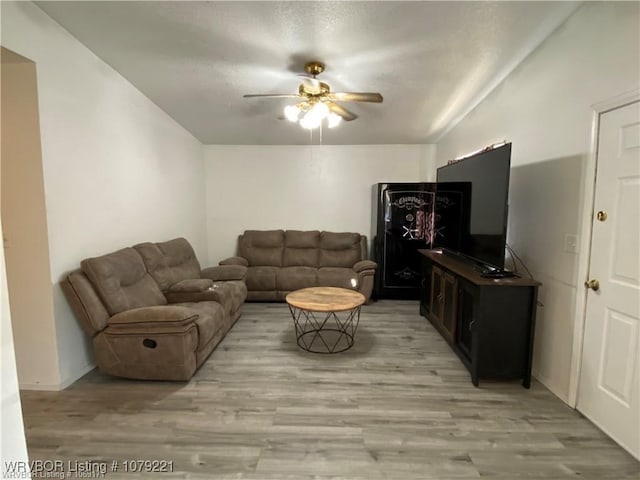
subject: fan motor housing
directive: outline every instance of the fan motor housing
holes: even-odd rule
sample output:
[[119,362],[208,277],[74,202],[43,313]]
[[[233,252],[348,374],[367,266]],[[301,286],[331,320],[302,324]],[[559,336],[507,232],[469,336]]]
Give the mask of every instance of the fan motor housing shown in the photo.
[[325,68],[325,65],[321,62],[316,61],[312,61],[305,64],[305,71],[309,74],[313,76],[315,76],[323,72]]
[[309,98],[314,97],[321,97],[329,93],[330,93],[330,89],[329,85],[323,82],[319,82],[317,91],[312,92],[308,91],[304,84],[300,84],[298,91],[299,95]]

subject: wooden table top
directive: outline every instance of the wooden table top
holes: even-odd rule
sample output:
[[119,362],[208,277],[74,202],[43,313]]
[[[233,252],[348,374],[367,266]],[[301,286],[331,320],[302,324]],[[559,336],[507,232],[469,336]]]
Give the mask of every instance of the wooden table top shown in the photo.
[[476,285],[524,287],[538,286],[543,285],[534,279],[517,276],[502,278],[492,278],[482,277],[481,273],[473,267],[473,264],[462,261],[460,258],[448,255],[437,249],[421,249],[417,251],[435,263],[448,269]]
[[330,287],[310,287],[289,293],[286,297],[286,302],[294,307],[309,311],[324,312],[333,312],[350,310],[359,306],[365,303],[365,296],[358,292],[344,288]]

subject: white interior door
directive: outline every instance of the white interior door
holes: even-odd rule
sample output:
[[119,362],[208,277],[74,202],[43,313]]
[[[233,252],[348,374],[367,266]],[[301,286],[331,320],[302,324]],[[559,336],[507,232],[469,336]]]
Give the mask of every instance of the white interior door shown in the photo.
[[598,145],[594,211],[589,279],[599,281],[599,289],[590,288],[587,298],[584,338],[577,405],[580,411],[634,456],[640,460],[640,202],[640,102],[635,103],[601,114]]

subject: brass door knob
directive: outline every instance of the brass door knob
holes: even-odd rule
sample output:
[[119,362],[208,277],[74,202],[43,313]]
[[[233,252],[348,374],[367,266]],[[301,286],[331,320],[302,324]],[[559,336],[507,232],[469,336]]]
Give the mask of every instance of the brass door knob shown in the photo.
[[598,220],[602,222],[606,221],[608,217],[608,215],[606,211],[598,211],[596,215],[597,219]]
[[600,286],[599,281],[595,279],[591,279],[591,280],[585,282],[584,285],[587,288],[591,289],[595,291],[598,291]]

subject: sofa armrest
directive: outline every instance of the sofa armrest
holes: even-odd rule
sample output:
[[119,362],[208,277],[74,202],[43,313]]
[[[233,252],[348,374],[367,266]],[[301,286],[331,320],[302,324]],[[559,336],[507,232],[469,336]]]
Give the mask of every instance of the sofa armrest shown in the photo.
[[234,264],[227,264],[214,267],[210,267],[202,270],[201,275],[204,278],[214,281],[220,281],[243,280],[247,272],[247,267],[242,265]]
[[168,331],[183,330],[189,328],[199,316],[197,312],[187,307],[162,305],[164,306],[155,306],[138,308],[124,311],[113,316],[108,320],[107,333],[121,333],[140,332],[157,333],[161,331]]
[[167,292],[165,295],[169,304],[203,302],[211,302],[211,301],[223,304],[224,300],[224,293],[220,287],[221,283],[212,283],[212,286],[206,290],[202,291]]
[[215,290],[220,286],[212,280],[205,277],[200,279],[189,279],[183,280],[171,286],[165,295],[169,304],[198,302],[205,301],[214,301],[221,303],[220,293]]
[[249,264],[248,260],[242,257],[237,256],[233,256],[222,260],[219,263],[219,265],[235,265],[248,266]]
[[186,279],[181,281],[174,284],[169,287],[168,292],[202,292],[207,290],[211,288],[213,284],[213,280],[206,278],[199,279]]
[[375,271],[377,267],[377,263],[370,260],[362,260],[358,262],[351,268],[357,273],[361,273],[367,270],[371,270]]

